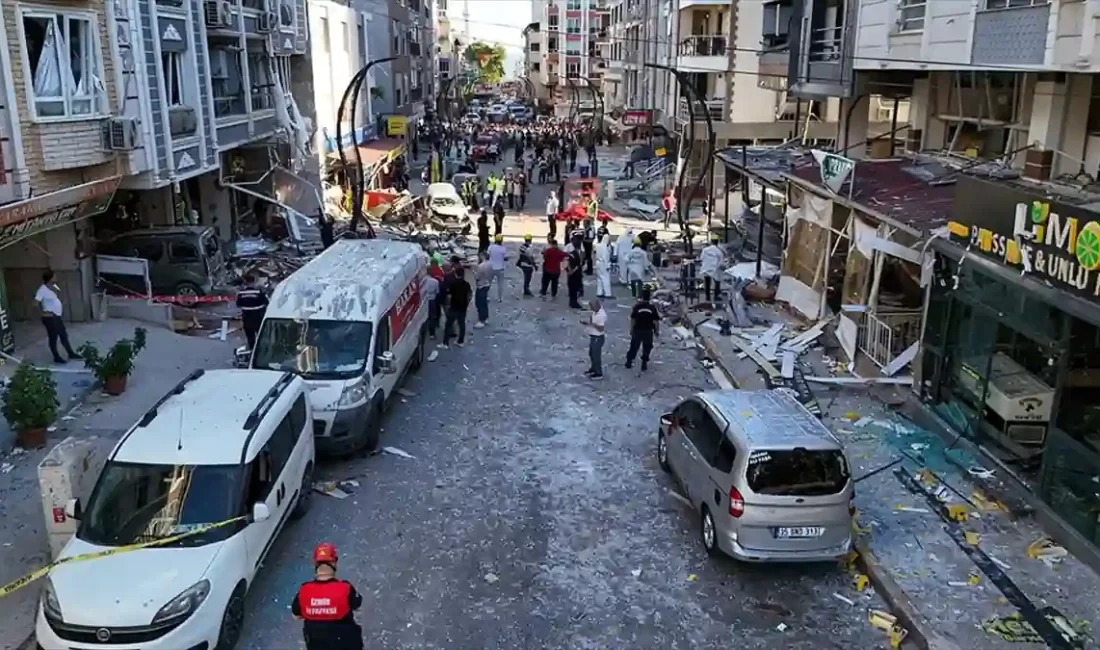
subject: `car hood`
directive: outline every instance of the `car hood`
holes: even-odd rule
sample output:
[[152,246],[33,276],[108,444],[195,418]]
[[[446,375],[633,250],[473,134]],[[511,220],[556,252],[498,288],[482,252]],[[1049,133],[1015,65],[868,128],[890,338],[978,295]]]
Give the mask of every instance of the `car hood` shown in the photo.
[[[221,549],[221,542],[194,547],[158,549],[150,548],[60,566],[51,571],[50,578],[66,623],[77,625],[119,627],[148,625],[161,607],[203,578],[207,570]],[[74,538],[61,553],[61,558],[97,552],[109,548],[90,544]]]
[[436,206],[431,206],[431,210],[440,215],[448,217],[461,218],[468,216],[468,212],[465,206],[458,205],[448,206],[438,205]]

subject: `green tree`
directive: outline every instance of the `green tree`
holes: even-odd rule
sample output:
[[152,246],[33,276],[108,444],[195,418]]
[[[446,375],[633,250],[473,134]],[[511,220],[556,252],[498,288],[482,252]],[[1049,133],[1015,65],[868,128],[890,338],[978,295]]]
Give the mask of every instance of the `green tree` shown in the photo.
[[465,57],[479,73],[482,80],[492,84],[499,83],[504,77],[504,66],[506,55],[504,48],[476,40],[468,45],[465,52]]

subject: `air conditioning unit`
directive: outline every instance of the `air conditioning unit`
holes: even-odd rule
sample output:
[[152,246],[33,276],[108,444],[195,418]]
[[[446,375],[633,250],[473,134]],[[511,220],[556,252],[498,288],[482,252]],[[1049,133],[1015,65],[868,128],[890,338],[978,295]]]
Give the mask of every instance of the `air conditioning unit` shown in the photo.
[[138,122],[136,117],[112,117],[105,121],[103,131],[104,148],[111,151],[132,151],[138,146]]
[[232,18],[229,0],[205,0],[203,6],[204,6],[205,22],[206,26],[215,28],[224,27],[232,26]]
[[275,31],[279,25],[279,18],[277,13],[273,11],[269,11],[259,15],[258,26],[258,31],[265,33],[269,33]]

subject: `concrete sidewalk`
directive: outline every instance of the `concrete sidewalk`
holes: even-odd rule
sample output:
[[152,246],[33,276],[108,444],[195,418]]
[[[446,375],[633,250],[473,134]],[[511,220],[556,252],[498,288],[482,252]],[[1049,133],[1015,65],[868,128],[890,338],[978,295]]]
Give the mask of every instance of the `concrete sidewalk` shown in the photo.
[[[134,327],[145,326],[147,330],[147,347],[138,357],[125,394],[112,398],[93,390],[95,380],[87,373],[68,372],[55,374],[62,397],[62,416],[50,432],[47,445],[43,450],[30,451],[16,450],[0,455],[0,521],[4,522],[0,536],[0,584],[6,584],[48,563],[51,558],[45,530],[36,467],[52,446],[70,436],[95,439],[105,453],[142,414],[185,376],[196,369],[224,368],[231,366],[234,343],[180,335],[166,329],[151,327],[136,321],[113,319],[70,326],[70,337],[74,347],[85,341],[92,341],[105,348],[120,338],[133,336]],[[3,623],[0,627],[0,649],[9,650],[21,647],[32,632],[40,583],[34,583],[0,600]],[[44,341],[29,346],[21,358],[47,366],[50,356]],[[82,365],[78,362],[72,362],[60,367],[74,372]],[[14,371],[15,363],[8,363],[1,369],[5,374]],[[1,449],[10,450],[10,443]]]
[[[1038,552],[1033,545],[1044,533],[1033,519],[1014,519],[1007,509],[983,495],[962,467],[981,474],[988,471],[977,460],[901,415],[898,408],[912,398],[909,387],[840,386],[808,383],[813,399],[821,409],[822,419],[847,448],[856,482],[861,564],[917,648],[937,650],[992,650],[1047,647],[1056,650],[1099,647],[1087,632],[1100,626],[1100,601],[1083,595],[1100,593],[1100,578],[1081,562],[1057,547]],[[731,342],[732,336],[723,336],[717,323],[701,312],[686,314],[709,357],[723,370],[733,384],[744,389],[767,389],[761,367]],[[848,374],[835,360],[841,352],[819,344],[832,338],[828,333],[796,360],[797,371],[812,377],[842,376]],[[752,304],[751,313],[758,324],[783,323],[785,339],[807,328],[777,309]]]

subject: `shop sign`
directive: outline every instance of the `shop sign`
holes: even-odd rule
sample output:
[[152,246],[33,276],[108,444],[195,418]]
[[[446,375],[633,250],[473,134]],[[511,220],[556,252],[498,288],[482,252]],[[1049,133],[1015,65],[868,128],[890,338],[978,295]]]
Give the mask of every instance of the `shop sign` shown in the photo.
[[632,109],[624,112],[621,122],[626,127],[649,126],[651,119],[651,114],[650,110]]
[[855,161],[835,154],[818,150],[811,150],[812,154],[819,167],[822,184],[835,194],[839,194],[841,189],[851,174],[855,166]]
[[12,330],[6,290],[6,283],[0,279],[0,352],[10,354],[14,352],[15,348],[14,338]]
[[404,116],[389,116],[385,118],[386,122],[386,135],[392,137],[403,137],[406,135],[408,126],[408,118]]
[[954,241],[1011,266],[1019,267],[1023,275],[1031,275],[1076,294],[1095,299],[1100,297],[1100,213],[1065,204],[1045,200],[1023,190],[969,177],[962,177],[957,182],[951,220],[948,224],[949,237]]
[[95,181],[0,207],[0,248],[4,248],[28,237],[99,214],[107,209],[122,178],[116,177]]

